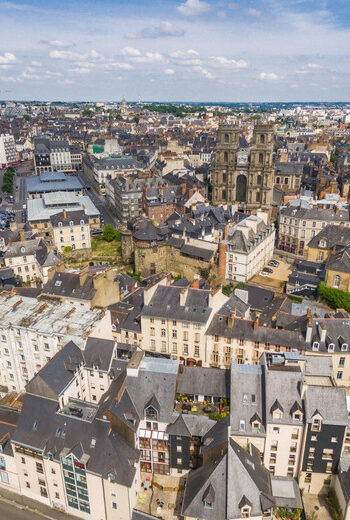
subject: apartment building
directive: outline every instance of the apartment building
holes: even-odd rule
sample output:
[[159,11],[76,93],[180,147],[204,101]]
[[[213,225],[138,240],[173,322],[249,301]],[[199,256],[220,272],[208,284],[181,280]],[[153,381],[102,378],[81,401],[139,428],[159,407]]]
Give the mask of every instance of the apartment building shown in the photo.
[[307,258],[309,261],[316,262],[322,262],[327,261],[331,254],[336,252],[350,243],[350,227],[337,226],[329,224],[318,233],[310,241],[308,245]]
[[91,247],[90,226],[88,217],[84,211],[74,211],[68,212],[64,209],[62,212],[51,216],[50,221],[52,232],[53,241],[55,246],[58,250],[63,252],[67,246],[73,250],[90,249]]
[[205,333],[212,316],[229,298],[223,295],[220,288],[215,291],[206,288],[200,289],[198,280],[190,286],[180,287],[175,284],[169,285],[158,285],[144,291],[144,305],[142,309],[141,316],[142,348],[146,350],[166,355],[175,359],[179,359],[187,364],[208,366],[208,361],[206,349]]
[[[76,147],[71,147],[67,141],[61,140],[51,140],[46,137],[37,137],[35,140],[34,161],[35,171],[38,174],[45,172],[73,172],[76,168],[80,169],[82,160],[81,153]],[[72,165],[72,157],[71,152],[73,153],[74,159]]]
[[278,220],[279,222],[279,229],[278,248],[285,251],[307,258],[308,246],[309,242],[324,228],[329,224],[342,226],[346,227],[350,226],[349,209],[340,209],[336,207],[327,209],[311,208],[299,208],[292,206],[280,208]]
[[17,154],[15,142],[13,135],[9,134],[0,134],[0,167],[4,168],[5,167],[17,161]]
[[246,282],[256,274],[270,261],[273,256],[275,239],[275,228],[273,224],[268,221],[268,214],[258,210],[257,215],[251,215],[233,226],[225,230],[225,239],[220,242],[219,249],[219,272],[225,280],[241,282]]
[[[116,358],[115,342],[100,343],[97,349],[87,344],[86,360],[80,348],[70,341],[29,383],[16,430],[12,435],[11,444],[21,494],[84,519],[92,518],[120,520],[131,519],[133,506],[135,505],[140,478],[137,462],[138,454],[124,439],[111,430],[109,421],[99,415],[94,386],[102,387],[108,381],[108,387],[118,380],[119,373],[113,378],[111,374],[112,366]],[[79,393],[83,388],[87,389],[84,394]],[[101,355],[104,360],[101,364]]]
[[15,275],[25,282],[35,282],[39,280],[46,283],[48,279],[48,271],[53,267],[57,265],[61,260],[53,251],[49,250],[43,239],[38,238],[30,240],[21,241],[8,244],[7,248],[3,256],[6,267],[11,267]]
[[141,216],[142,212],[142,203],[143,187],[151,184],[157,182],[155,178],[148,178],[144,176],[136,175],[131,174],[131,175],[127,177],[122,175],[112,180],[106,180],[106,199],[115,210],[116,216],[120,222],[126,223],[129,220]]
[[84,337],[90,334],[92,330],[100,331],[108,336],[108,318],[101,310],[75,306],[67,301],[63,302],[43,300],[12,294],[7,294],[0,297],[0,314],[1,318],[0,335],[0,384],[7,387],[9,391],[22,391],[31,378],[56,354],[68,340],[72,339],[81,349],[84,345]]
[[94,160],[92,166],[94,179],[99,186],[100,192],[105,193],[106,189],[106,183],[108,179],[112,180],[122,175],[127,176],[134,174],[144,169],[143,164],[141,163],[131,156],[112,156]]

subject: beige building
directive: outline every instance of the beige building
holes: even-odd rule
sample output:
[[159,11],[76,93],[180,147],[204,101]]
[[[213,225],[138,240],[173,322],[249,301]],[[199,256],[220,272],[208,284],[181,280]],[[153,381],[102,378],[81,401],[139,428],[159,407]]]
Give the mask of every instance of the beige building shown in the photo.
[[291,206],[281,208],[279,214],[279,229],[278,248],[296,255],[307,257],[308,253],[308,244],[319,232],[329,224],[350,227],[349,210],[341,209],[335,207],[331,209],[307,208],[298,207],[290,205]]
[[84,211],[69,211],[63,210],[62,212],[51,216],[50,219],[53,241],[55,246],[58,250],[63,252],[67,246],[74,250],[85,249],[90,249],[91,247],[90,228],[89,219]]

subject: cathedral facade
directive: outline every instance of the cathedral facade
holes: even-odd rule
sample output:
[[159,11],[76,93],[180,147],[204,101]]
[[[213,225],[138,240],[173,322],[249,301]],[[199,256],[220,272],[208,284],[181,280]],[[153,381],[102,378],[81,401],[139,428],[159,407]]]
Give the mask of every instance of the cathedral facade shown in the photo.
[[274,129],[273,124],[265,124],[259,123],[254,126],[252,143],[250,146],[240,147],[240,132],[237,126],[225,124],[219,126],[217,137],[216,158],[215,166],[212,175],[212,199],[214,205],[229,203],[238,205],[238,209],[246,213],[255,214],[259,208],[271,214],[273,199],[274,172],[273,159]]

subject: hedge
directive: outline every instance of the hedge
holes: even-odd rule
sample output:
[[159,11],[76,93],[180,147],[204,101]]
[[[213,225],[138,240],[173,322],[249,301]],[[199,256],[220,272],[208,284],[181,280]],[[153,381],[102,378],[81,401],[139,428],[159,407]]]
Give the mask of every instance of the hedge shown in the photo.
[[330,307],[335,309],[339,308],[340,309],[344,309],[350,313],[350,292],[337,289],[326,286],[324,282],[321,282],[318,287],[318,296],[327,303]]

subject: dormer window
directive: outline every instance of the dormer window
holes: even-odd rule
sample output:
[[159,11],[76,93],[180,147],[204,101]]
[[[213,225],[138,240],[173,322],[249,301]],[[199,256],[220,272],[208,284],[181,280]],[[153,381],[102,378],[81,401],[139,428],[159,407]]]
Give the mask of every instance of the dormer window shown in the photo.
[[313,342],[312,350],[317,351],[319,350],[319,343],[317,342]]
[[239,430],[241,431],[245,431],[245,420],[240,420],[239,426]]
[[347,351],[348,349],[348,345],[347,343],[343,343],[341,346],[341,351]]
[[71,220],[69,224],[71,228],[72,227],[74,226],[74,222],[72,221]]
[[25,253],[25,247],[22,246],[21,248],[21,252],[24,253]]
[[335,346],[335,344],[334,343],[330,343],[328,346],[328,352],[334,352]]
[[312,421],[312,425],[311,430],[314,431],[320,431],[321,427],[321,423],[322,423],[320,416],[316,416],[318,417],[314,417]]
[[149,420],[158,420],[158,414],[156,410],[151,406],[149,406],[149,407],[145,409],[145,418]]
[[259,430],[260,428],[260,423],[258,422],[254,422],[252,426],[253,428],[253,430]]
[[80,223],[81,226],[84,226],[85,223],[84,220],[81,220]]
[[326,247],[326,241],[325,240],[321,240],[319,244],[319,246],[323,248],[324,247]]
[[242,518],[249,518],[250,516],[251,508],[248,506],[246,506],[242,508],[241,511]]
[[58,222],[58,227],[62,227],[62,222]]

